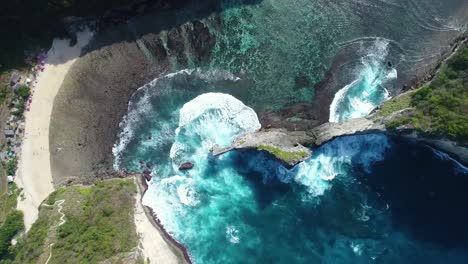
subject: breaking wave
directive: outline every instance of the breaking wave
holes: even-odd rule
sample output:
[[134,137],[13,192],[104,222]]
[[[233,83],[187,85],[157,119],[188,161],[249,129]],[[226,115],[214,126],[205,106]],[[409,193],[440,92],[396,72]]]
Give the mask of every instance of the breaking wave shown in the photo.
[[329,122],[338,122],[354,118],[363,117],[367,115],[380,104],[390,98],[387,90],[384,86],[388,81],[397,78],[397,72],[390,62],[386,61],[388,50],[389,41],[385,39],[377,39],[369,49],[367,55],[360,59],[360,66],[357,70],[357,78],[353,81],[338,91],[335,95],[330,107],[330,113]]
[[310,159],[300,164],[294,168],[293,172],[295,176],[294,180],[303,185],[308,187],[308,194],[306,198],[310,198],[322,195],[331,187],[331,181],[337,177],[349,177],[352,167],[358,165],[362,166],[365,171],[370,172],[370,168],[373,163],[384,159],[385,151],[391,147],[386,136],[378,134],[371,134],[369,135],[341,137],[329,143],[324,145],[315,151]]
[[118,170],[123,167],[125,153],[128,153],[131,145],[139,138],[141,133],[146,132],[141,128],[146,128],[147,123],[156,124],[158,133],[151,135],[150,140],[143,143],[153,147],[161,147],[169,142],[172,144],[174,133],[174,128],[177,124],[178,117],[177,112],[183,104],[183,101],[194,97],[204,90],[213,89],[212,85],[226,81],[234,83],[241,79],[227,71],[219,70],[204,71],[200,69],[184,69],[155,79],[139,88],[130,99],[128,107],[128,112],[119,125],[120,131],[117,142],[113,146],[112,150],[114,158],[114,169]]

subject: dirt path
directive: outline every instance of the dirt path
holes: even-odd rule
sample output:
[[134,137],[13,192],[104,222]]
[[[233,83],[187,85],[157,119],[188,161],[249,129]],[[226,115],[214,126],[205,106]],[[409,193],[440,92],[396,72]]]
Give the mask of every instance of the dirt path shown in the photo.
[[[50,207],[54,207],[56,204],[58,207],[57,213],[61,214],[60,221],[55,228],[57,228],[62,225],[66,222],[65,218],[65,214],[62,211],[63,207],[62,204],[66,201],[62,199],[63,200],[57,200],[53,205],[43,204],[43,206]],[[48,264],[52,256],[52,248],[54,244],[55,243],[51,243],[49,246],[50,250],[50,253],[48,258],[45,263],[46,264]]]

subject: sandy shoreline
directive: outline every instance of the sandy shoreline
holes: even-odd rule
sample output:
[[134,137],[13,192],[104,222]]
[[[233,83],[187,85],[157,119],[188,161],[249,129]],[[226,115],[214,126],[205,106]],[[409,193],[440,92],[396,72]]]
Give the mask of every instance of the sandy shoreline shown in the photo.
[[137,234],[140,240],[140,248],[144,254],[150,261],[150,263],[163,263],[167,264],[178,263],[188,263],[187,259],[183,256],[185,252],[183,251],[174,244],[170,242],[167,242],[162,231],[155,225],[154,221],[149,214],[148,209],[142,204],[141,200],[145,190],[145,186],[142,186],[141,178],[138,174],[134,179],[137,186],[138,192],[136,196],[135,215],[135,222]]
[[38,75],[37,82],[33,89],[33,98],[29,112],[25,112],[25,133],[23,141],[21,155],[18,167],[17,176],[15,180],[19,187],[23,189],[24,199],[18,198],[18,209],[23,211],[26,230],[28,231],[38,216],[38,208],[42,202],[54,189],[51,173],[49,146],[49,127],[53,103],[56,95],[59,90],[66,75],[71,66],[80,55],[83,47],[88,43],[92,36],[92,33],[88,31],[77,33],[78,43],[72,47],[69,46],[69,40],[64,40],[54,39],[52,47],[48,52],[45,62],[45,70]]
[[[68,72],[80,56],[83,49],[92,38],[93,32],[85,31],[77,34],[77,45],[69,47],[69,40],[63,40],[55,39],[45,61],[45,70],[39,74],[33,89],[33,99],[30,107],[30,111],[25,113],[25,132],[17,174],[15,181],[22,190],[24,199],[19,197],[17,208],[24,212],[24,221],[27,232],[38,217],[38,208],[47,196],[54,191],[54,187],[64,183],[52,178],[52,172],[56,164],[51,164],[51,154],[60,155],[61,151],[70,151],[67,146],[55,147],[56,139],[53,134],[49,134],[50,129],[58,128],[50,125],[54,117],[53,108],[56,103],[56,97],[60,90],[67,86],[65,80],[67,75],[74,75],[74,71]],[[177,248],[172,245],[164,236],[163,232],[153,225],[152,220],[141,203],[141,193],[137,198],[134,217],[137,233],[140,239],[140,248],[145,256],[153,263],[183,263],[183,258]],[[60,129],[65,137],[73,127],[65,126]],[[76,175],[59,175],[64,178],[74,177]],[[73,149],[71,153],[77,154]],[[67,161],[72,163],[73,159]]]

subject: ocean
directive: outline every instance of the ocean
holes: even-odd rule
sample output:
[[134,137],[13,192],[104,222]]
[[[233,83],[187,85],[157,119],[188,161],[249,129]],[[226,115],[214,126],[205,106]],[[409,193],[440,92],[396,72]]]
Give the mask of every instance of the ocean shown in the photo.
[[[351,1],[293,1],[267,0],[246,4],[242,1],[222,1],[223,10],[219,15],[222,27],[210,29],[217,39],[207,64],[180,69],[175,65],[172,73],[159,77],[139,89],[130,100],[128,112],[121,124],[121,132],[113,150],[116,168],[136,171],[149,170],[152,177],[142,203],[153,208],[164,227],[174,238],[185,246],[193,263],[467,263],[468,229],[464,224],[468,219],[465,190],[468,186],[468,169],[447,156],[427,146],[410,141],[378,134],[341,137],[314,150],[312,157],[292,168],[286,168],[261,151],[236,151],[214,158],[209,152],[214,143],[226,147],[238,136],[260,129],[262,117],[267,113],[280,112],[296,104],[311,104],[306,113],[296,113],[286,118],[292,122],[299,123],[309,119],[324,119],[313,115],[319,107],[326,121],[337,122],[367,115],[380,104],[400,92],[404,84],[435,63],[446,45],[466,27],[467,4],[462,1],[371,0]],[[181,171],[179,167],[184,162],[194,163],[194,169]]]

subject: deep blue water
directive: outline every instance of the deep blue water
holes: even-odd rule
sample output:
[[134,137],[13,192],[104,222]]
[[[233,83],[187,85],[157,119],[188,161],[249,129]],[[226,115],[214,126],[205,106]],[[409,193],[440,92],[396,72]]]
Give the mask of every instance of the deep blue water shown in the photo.
[[[141,170],[140,161],[150,162],[152,179],[142,202],[152,207],[168,232],[185,246],[195,263],[467,263],[468,238],[466,194],[468,175],[467,169],[427,146],[378,134],[339,138],[315,150],[311,158],[289,170],[260,152],[232,152],[220,157],[212,157],[208,151],[215,143],[227,147],[236,136],[260,129],[259,116],[265,111],[276,111],[297,103],[317,104],[315,110],[325,109],[329,120],[333,122],[364,116],[401,89],[401,85],[437,59],[441,45],[445,45],[465,27],[466,2],[455,0],[444,2],[432,0],[294,1],[266,0],[250,5],[242,5],[240,1],[222,1],[226,8],[219,16],[221,28],[211,28],[217,38],[209,65],[193,65],[192,69],[179,69],[174,64],[174,72],[156,79],[138,90],[130,101],[128,113],[122,123],[120,136],[113,150],[117,169]],[[196,167],[187,171],[178,170],[179,164],[192,161]],[[321,90],[316,86],[328,73],[331,78]],[[288,117],[299,123],[306,114]]]

